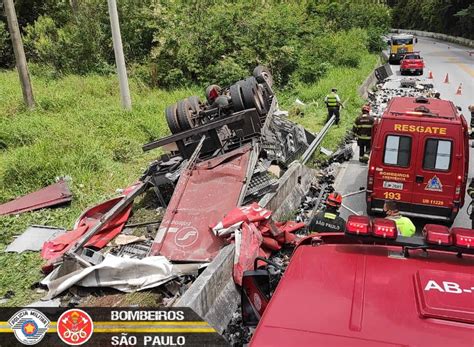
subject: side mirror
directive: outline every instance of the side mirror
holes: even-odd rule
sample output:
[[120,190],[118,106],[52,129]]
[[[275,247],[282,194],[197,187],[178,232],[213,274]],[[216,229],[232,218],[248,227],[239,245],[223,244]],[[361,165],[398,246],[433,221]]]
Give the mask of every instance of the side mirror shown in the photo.
[[267,270],[259,269],[257,270],[250,270],[243,273],[241,296],[242,322],[244,326],[256,327],[270,299],[270,275]]
[[414,39],[415,43],[418,43],[418,39],[416,38]]
[[387,45],[389,45],[390,47],[391,42],[392,41],[388,40],[386,41]]

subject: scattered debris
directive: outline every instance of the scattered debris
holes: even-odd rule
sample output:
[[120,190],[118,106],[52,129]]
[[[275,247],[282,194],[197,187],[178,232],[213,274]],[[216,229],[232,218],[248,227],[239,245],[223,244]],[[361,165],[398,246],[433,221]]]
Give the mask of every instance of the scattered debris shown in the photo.
[[42,189],[1,205],[0,206],[0,215],[19,214],[44,208],[61,205],[72,201],[72,194],[65,179],[60,179],[58,182]]
[[8,290],[0,299],[0,304],[3,304],[1,305],[8,303],[9,300],[15,295],[14,291],[10,290]]
[[64,234],[67,231],[64,229],[55,227],[47,226],[42,226],[34,225],[29,227],[20,235],[6,248],[5,252],[14,252],[21,253],[25,251],[40,251],[44,243],[59,236]]
[[[125,292],[129,292],[147,289],[155,287],[165,283],[174,278],[179,276],[192,274],[197,275],[198,270],[208,264],[171,264],[164,256],[152,256],[141,259],[125,258],[115,256],[111,254],[107,254],[102,262],[97,265],[77,269],[76,263],[70,264],[65,263],[62,267],[58,267],[41,282],[41,284],[47,286],[49,291],[45,299],[48,300],[53,298],[74,285],[78,285],[86,287],[107,287],[116,289]],[[71,267],[73,271],[68,271]]]

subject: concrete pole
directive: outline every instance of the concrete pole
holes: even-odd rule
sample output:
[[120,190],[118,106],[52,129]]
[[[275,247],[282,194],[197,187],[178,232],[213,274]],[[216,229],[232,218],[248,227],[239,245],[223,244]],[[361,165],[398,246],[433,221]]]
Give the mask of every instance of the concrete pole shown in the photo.
[[116,2],[115,0],[108,0],[108,6],[110,18],[113,43],[117,71],[119,79],[122,105],[126,110],[131,110],[131,100],[126,69],[121,37],[120,31],[118,14]]
[[35,104],[32,87],[27,65],[26,58],[23,45],[13,0],[4,0],[4,4],[5,14],[7,18],[9,30],[11,38],[18,72],[25,104],[30,108],[34,108]]

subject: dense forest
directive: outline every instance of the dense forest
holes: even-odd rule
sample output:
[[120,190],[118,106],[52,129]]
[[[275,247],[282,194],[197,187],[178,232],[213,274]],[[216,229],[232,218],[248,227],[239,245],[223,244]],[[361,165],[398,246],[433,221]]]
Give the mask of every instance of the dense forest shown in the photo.
[[[324,76],[331,67],[357,67],[363,53],[380,50],[384,45],[379,36],[388,29],[390,24],[390,13],[387,7],[374,1],[324,0],[282,2],[278,1],[250,1],[242,0],[231,2],[220,0],[181,1],[143,0],[118,0],[118,7],[126,60],[131,74],[139,77],[150,86],[168,88],[215,82],[226,84],[244,76],[257,64],[266,64],[271,68],[279,85],[283,87],[296,82],[312,83]],[[16,8],[24,38],[25,48],[33,73],[44,73],[54,75],[97,73],[106,74],[114,70],[114,59],[106,0],[16,0]],[[12,67],[13,61],[5,19],[0,17],[0,67]]]
[[392,17],[392,27],[396,28],[413,29],[442,33],[455,36],[459,36],[471,39],[474,39],[474,4],[472,0],[393,0],[388,3],[393,6]]

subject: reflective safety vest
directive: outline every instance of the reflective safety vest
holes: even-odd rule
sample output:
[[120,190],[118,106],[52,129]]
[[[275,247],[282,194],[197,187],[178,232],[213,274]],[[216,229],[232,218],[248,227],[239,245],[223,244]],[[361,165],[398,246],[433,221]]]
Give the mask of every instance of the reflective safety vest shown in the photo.
[[331,93],[332,94],[327,95],[326,100],[327,107],[336,107],[340,106],[338,104],[336,95]]
[[387,219],[390,219],[394,221],[396,225],[397,229],[399,235],[406,237],[410,237],[414,235],[416,231],[416,227],[415,226],[409,218],[402,216],[396,216],[392,217],[388,217]]

